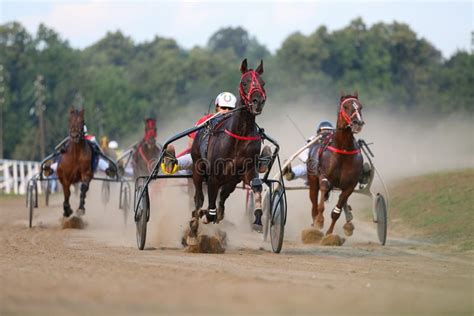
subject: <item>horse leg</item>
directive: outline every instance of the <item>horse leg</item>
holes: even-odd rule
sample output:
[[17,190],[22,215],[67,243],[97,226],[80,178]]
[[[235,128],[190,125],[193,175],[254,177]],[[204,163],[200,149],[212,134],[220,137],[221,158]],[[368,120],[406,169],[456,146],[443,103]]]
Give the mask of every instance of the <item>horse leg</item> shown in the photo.
[[67,184],[62,181],[61,182],[61,183],[63,187],[64,196],[63,209],[63,216],[65,217],[69,217],[73,212],[70,206],[69,201],[70,196],[71,192],[70,189],[70,185],[69,183]]
[[202,176],[198,175],[193,172],[193,179],[195,191],[194,196],[194,211],[192,212],[192,216],[196,218],[199,218],[201,214],[200,213],[202,207],[204,203],[203,184],[203,180]]
[[85,214],[85,202],[86,194],[89,188],[89,182],[81,182],[80,191],[81,191],[80,196],[80,204],[78,210],[76,211],[77,215],[82,216]]
[[344,207],[343,206],[343,210],[345,214],[346,222],[343,226],[344,232],[346,236],[352,236],[354,230],[354,226],[352,223],[353,217],[352,213],[352,209],[350,205],[346,203]]
[[210,177],[208,181],[208,209],[203,220],[204,223],[216,222],[217,218],[217,213],[216,202],[219,188],[217,179],[213,177]]
[[322,229],[324,225],[324,215],[323,215],[325,207],[324,202],[325,204],[325,198],[328,193],[330,189],[330,184],[326,177],[320,177],[319,182],[319,187],[321,192],[320,199],[318,207],[318,214],[316,218],[317,226],[320,229]]
[[257,175],[251,180],[250,184],[254,197],[254,213],[255,219],[253,225],[253,229],[259,232],[262,232],[263,230],[262,218],[263,214],[262,207],[262,197],[263,183],[261,179]]
[[313,222],[311,225],[316,227],[320,229],[323,227],[318,227],[319,226],[316,220],[317,217],[319,213],[318,212],[318,206],[319,184],[319,180],[317,176],[312,175],[308,175],[309,192],[310,198],[312,205],[312,218]]
[[340,196],[339,197],[337,205],[334,208],[331,213],[331,217],[332,221],[330,226],[327,232],[326,231],[326,235],[332,234],[336,222],[340,216],[342,208],[346,205],[348,198],[352,193],[354,189],[355,188],[350,188],[341,192]]
[[195,189],[194,200],[194,205],[195,209],[192,213],[192,217],[189,223],[189,228],[190,228],[188,236],[186,238],[186,243],[189,245],[197,245],[197,239],[199,224],[200,211],[202,206],[204,202],[203,187],[203,177],[197,171],[196,164],[193,169],[193,176],[192,176]]
[[[219,223],[224,218],[225,206],[225,202],[226,200],[235,189],[238,183],[239,182],[230,182],[222,186],[220,193],[219,200],[219,206],[217,212],[217,223]],[[240,183],[240,178],[239,181]]]

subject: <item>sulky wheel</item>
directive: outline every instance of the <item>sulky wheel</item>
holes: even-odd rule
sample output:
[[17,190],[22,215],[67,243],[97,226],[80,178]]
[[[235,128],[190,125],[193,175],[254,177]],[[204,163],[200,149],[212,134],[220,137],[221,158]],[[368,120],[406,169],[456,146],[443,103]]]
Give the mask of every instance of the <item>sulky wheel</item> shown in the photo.
[[101,194],[102,201],[104,205],[108,204],[108,203],[110,199],[110,184],[108,181],[104,181],[102,185]]
[[375,199],[375,206],[374,204],[376,214],[377,216],[377,232],[379,241],[381,245],[385,245],[386,241],[387,233],[387,205],[384,196],[379,193],[377,193],[377,195]]
[[29,228],[31,228],[32,224],[34,208],[37,207],[37,194],[36,181],[31,181],[31,179],[28,183],[27,188],[27,192],[26,196],[27,202],[27,206],[29,214]]
[[[145,245],[147,228],[147,224],[149,216],[150,204],[148,190],[139,185],[135,192],[136,196],[135,197],[135,201],[137,204],[135,208],[136,235],[137,239],[137,244],[139,249],[143,250]],[[141,199],[142,200],[138,200],[142,190],[146,190],[145,191]]]
[[274,191],[272,200],[271,209],[270,232],[270,236],[272,248],[273,252],[278,253],[280,252],[282,247],[284,234],[284,229],[286,217],[286,202],[284,193],[282,189],[280,187]]

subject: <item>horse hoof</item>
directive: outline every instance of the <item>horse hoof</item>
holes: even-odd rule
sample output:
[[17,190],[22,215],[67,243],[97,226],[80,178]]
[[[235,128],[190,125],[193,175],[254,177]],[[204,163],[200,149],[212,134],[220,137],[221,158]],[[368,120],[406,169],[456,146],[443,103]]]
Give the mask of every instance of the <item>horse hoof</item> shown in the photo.
[[213,223],[211,222],[216,222],[217,216],[215,215],[211,215],[208,213],[206,213],[202,218],[204,224]]
[[347,236],[352,236],[353,234],[354,229],[354,225],[350,222],[347,222],[347,223],[343,225],[344,234]]
[[83,209],[79,208],[78,210],[77,208],[76,215],[79,216],[84,216],[85,214],[85,209]]
[[324,225],[324,221],[318,221],[314,222],[312,226],[318,228],[316,229],[321,229],[319,230],[323,229]]
[[253,231],[260,233],[263,233],[263,225],[255,224],[253,224],[252,227]]
[[198,241],[197,242],[197,237],[195,237],[187,236],[186,240],[186,244],[189,246],[193,246],[197,245]]

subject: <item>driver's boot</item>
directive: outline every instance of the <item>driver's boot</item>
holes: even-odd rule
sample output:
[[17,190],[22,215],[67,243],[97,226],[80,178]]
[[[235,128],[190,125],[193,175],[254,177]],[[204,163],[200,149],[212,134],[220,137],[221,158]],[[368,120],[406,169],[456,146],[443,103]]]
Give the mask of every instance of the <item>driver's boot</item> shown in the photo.
[[174,146],[170,144],[170,146],[169,144],[165,150],[164,148],[165,154],[164,152],[163,160],[160,167],[161,167],[163,173],[166,174],[174,174],[178,169],[178,160],[177,160]]

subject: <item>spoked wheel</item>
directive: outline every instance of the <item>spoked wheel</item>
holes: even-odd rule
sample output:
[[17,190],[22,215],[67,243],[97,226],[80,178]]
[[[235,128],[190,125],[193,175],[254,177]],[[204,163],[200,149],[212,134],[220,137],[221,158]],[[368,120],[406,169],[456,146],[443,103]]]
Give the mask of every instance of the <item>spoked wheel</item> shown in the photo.
[[282,189],[279,188],[274,191],[272,201],[271,209],[270,230],[270,234],[272,249],[274,253],[280,253],[282,247],[284,234],[284,229],[286,218],[286,202],[284,193]]
[[27,195],[26,193],[27,201],[27,205],[29,216],[29,228],[31,228],[32,224],[34,208],[37,207],[37,193],[36,182],[34,181],[29,181],[27,187]]
[[[148,192],[143,186],[138,186],[135,192],[135,202],[137,205],[135,208],[135,214],[136,230],[137,244],[139,249],[143,250],[145,245],[147,228],[147,224],[149,216],[149,210],[150,204]],[[142,190],[146,190],[145,191],[141,200],[138,200]]]
[[251,189],[247,189],[246,198],[246,214],[248,221],[249,226],[251,231],[253,230],[254,216],[254,197],[253,192]]
[[104,205],[108,204],[108,203],[110,199],[110,184],[108,181],[104,181],[102,185],[101,193],[102,201]]
[[377,232],[379,241],[381,245],[385,245],[386,241],[387,233],[387,207],[386,202],[384,196],[379,193],[378,192],[375,201],[375,210],[377,217]]

